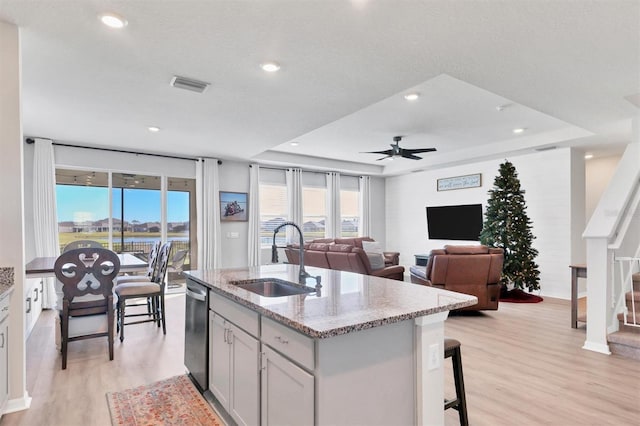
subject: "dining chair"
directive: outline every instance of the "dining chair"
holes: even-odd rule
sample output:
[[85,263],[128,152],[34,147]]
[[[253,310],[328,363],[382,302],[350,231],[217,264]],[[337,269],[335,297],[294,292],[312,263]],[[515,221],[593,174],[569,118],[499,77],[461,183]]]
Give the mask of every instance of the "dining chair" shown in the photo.
[[69,243],[63,248],[63,253],[73,249],[84,248],[104,248],[104,246],[99,242],[91,240],[77,240]]
[[187,249],[183,249],[179,250],[176,250],[171,258],[171,262],[168,266],[167,279],[167,284],[169,288],[175,288],[183,286],[178,282],[183,276],[183,268],[186,261],[189,250]]
[[158,256],[157,257],[160,247],[161,243],[159,239],[153,243],[148,256],[148,264],[147,271],[145,275],[121,275],[116,278],[116,286],[123,283],[135,281],[145,281],[150,282],[153,274],[156,267]]
[[[74,341],[97,337],[107,337],[109,346],[109,359],[113,361],[114,317],[113,290],[113,281],[119,272],[120,266],[120,261],[116,253],[104,248],[78,248],[63,253],[56,260],[54,266],[54,272],[58,280],[62,283],[63,299],[60,315],[61,335],[62,369],[66,369],[68,343]],[[70,332],[70,324],[77,322],[89,317],[94,320],[99,315],[104,316],[105,325],[94,332]]]
[[[165,303],[164,295],[165,291],[165,280],[171,247],[171,242],[166,242],[160,249],[157,256],[157,262],[151,280],[145,281],[140,280],[136,281],[125,282],[117,285],[114,290],[117,297],[117,304],[118,318],[117,325],[120,336],[120,341],[124,341],[124,331],[125,325],[129,325],[150,322],[156,322],[159,328],[162,324],[163,334],[166,334]],[[142,313],[126,313],[126,308],[142,305],[127,305],[127,300],[146,298],[149,302],[150,312]],[[145,316],[148,318],[135,321],[125,322],[125,318],[137,317],[141,317]]]

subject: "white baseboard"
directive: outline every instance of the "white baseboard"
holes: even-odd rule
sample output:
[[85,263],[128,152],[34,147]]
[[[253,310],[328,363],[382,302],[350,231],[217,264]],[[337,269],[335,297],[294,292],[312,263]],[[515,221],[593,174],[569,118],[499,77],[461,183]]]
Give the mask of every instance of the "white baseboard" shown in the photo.
[[582,348],[588,350],[600,353],[607,355],[611,355],[608,344],[595,343],[593,342],[585,341],[585,342]]
[[6,414],[24,410],[30,408],[31,403],[32,399],[29,395],[27,391],[25,391],[23,396],[19,398],[11,399],[7,402],[6,408],[3,414]]

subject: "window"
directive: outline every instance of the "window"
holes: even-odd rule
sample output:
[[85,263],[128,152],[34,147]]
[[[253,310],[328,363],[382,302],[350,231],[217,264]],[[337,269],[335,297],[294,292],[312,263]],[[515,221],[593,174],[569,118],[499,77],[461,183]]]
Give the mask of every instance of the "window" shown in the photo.
[[160,240],[162,235],[161,212],[161,187],[160,178],[156,176],[145,176],[132,174],[112,173],[112,213],[114,230],[113,235],[113,250],[117,252],[148,253],[155,240]]
[[316,187],[303,187],[303,235],[305,241],[325,237],[326,209],[326,188]]
[[195,179],[190,179],[168,178],[167,205],[167,240],[172,242],[172,250],[174,255],[181,250],[187,250],[188,254],[184,259],[181,270],[188,270],[193,269],[196,257],[195,248],[191,243],[191,235],[195,235],[195,227],[192,233],[192,226],[195,226],[196,218],[192,212],[195,212]]
[[341,237],[358,237],[359,212],[359,191],[349,190],[341,190],[340,193],[341,227]]
[[[260,236],[262,246],[271,246],[273,239],[273,232],[275,228],[285,222],[288,216],[287,211],[287,189],[285,184],[271,184],[261,183],[259,188],[260,196]],[[286,244],[286,237],[284,232],[279,232],[276,237],[276,244],[282,246]]]
[[100,242],[105,248],[109,248],[109,204],[108,173],[104,173],[57,169],[56,174],[56,195],[60,252],[69,242],[86,239]]
[[[167,177],[168,187],[166,201],[166,222],[162,220],[162,177],[132,174],[56,169],[56,186],[58,225],[61,250],[71,241],[82,239],[95,240],[117,252],[132,252],[145,259],[154,241],[161,239],[166,229],[166,240],[173,242],[172,252],[185,249],[190,251],[187,259],[193,259],[195,247],[190,238],[196,235],[195,226],[195,179]],[[111,174],[111,188],[108,182]],[[108,209],[111,202],[111,213]]]

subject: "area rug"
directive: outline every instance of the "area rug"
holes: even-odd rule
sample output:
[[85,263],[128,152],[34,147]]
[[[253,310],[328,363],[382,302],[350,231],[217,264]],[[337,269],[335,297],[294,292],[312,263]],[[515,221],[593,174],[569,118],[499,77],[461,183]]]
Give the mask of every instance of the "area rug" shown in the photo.
[[112,425],[141,426],[177,425],[212,426],[225,426],[224,422],[220,419],[185,374],[150,384],[118,392],[110,392],[106,395],[112,421]]
[[501,292],[499,300],[500,302],[521,303],[538,303],[543,301],[542,297],[528,293],[527,293],[520,289],[513,289],[502,293]]

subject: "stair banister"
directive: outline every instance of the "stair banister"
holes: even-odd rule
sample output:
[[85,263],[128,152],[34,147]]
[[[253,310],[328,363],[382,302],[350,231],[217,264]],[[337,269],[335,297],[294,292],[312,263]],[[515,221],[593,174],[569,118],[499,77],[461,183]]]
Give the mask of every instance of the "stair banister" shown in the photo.
[[610,319],[614,317],[615,304],[608,301],[618,297],[614,295],[613,276],[614,252],[609,245],[624,240],[625,216],[634,213],[630,207],[634,202],[637,187],[640,180],[640,118],[633,119],[634,133],[632,141],[627,147],[609,184],[603,194],[583,234],[586,241],[587,263],[587,319],[586,338],[583,348],[589,350],[606,354],[610,354],[607,338],[607,333],[617,330],[617,325]]

